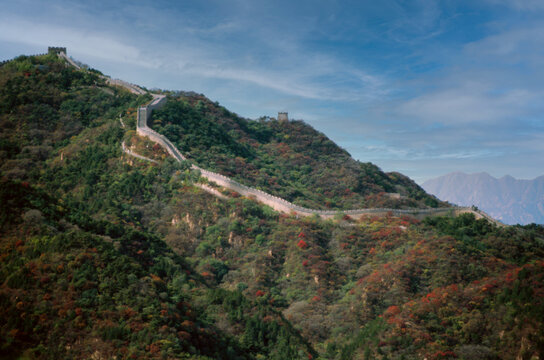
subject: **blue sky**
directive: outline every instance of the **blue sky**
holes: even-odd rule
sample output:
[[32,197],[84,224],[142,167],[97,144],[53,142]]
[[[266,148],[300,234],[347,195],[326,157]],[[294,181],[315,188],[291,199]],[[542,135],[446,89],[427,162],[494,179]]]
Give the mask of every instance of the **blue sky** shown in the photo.
[[0,17],[0,61],[22,54],[42,53],[49,45],[67,46],[69,55],[109,75],[151,88],[190,90],[202,93],[244,117],[275,116],[278,111],[289,111],[290,117],[304,120],[326,134],[360,160],[373,162],[386,171],[399,171],[419,182],[453,171],[475,172],[486,171],[495,176],[511,175],[518,178],[534,178],[544,173],[544,0],[481,0],[281,1],[240,0],[236,1],[109,1],[19,0],[15,2],[3,2]]

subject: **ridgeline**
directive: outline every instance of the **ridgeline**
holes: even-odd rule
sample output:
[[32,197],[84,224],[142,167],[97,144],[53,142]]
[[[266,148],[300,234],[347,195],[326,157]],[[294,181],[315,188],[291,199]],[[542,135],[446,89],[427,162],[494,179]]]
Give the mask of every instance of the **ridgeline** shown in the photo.
[[[0,334],[0,359],[75,359],[331,359],[535,359],[544,356],[544,229],[540,226],[499,226],[474,212],[455,214],[461,210],[439,202],[401,174],[381,172],[375,165],[359,162],[302,121],[245,120],[198,94],[165,92],[153,95],[135,85],[112,79],[73,60],[67,63],[65,50],[40,56],[21,56],[0,66]],[[415,217],[414,210],[421,214],[445,211],[448,216]]]

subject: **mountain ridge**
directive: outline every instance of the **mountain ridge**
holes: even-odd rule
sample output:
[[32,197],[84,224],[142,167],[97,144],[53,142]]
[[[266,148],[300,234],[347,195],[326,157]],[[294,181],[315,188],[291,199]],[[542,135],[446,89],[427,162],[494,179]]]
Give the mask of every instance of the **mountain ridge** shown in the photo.
[[[0,126],[0,191],[0,357],[50,359],[88,358],[226,360],[293,359],[348,360],[357,359],[456,360],[529,358],[544,355],[544,228],[539,226],[497,226],[472,214],[423,219],[391,214],[331,220],[281,213],[230,190],[209,186],[224,197],[204,192],[199,173],[186,162],[177,162],[161,146],[136,134],[138,108],[151,100],[149,95],[136,95],[92,73],[75,70],[52,56],[18,58],[0,69]],[[295,150],[308,150],[309,138],[318,139],[312,152],[319,161],[326,150],[342,151],[299,121],[279,128],[274,121],[254,127],[262,142],[251,143],[273,150],[267,161],[284,169]],[[366,164],[368,191],[394,189],[394,180],[417,192],[403,177],[392,179]],[[226,149],[245,154],[242,145],[251,139],[235,131],[223,139]],[[190,95],[180,114],[208,106],[210,101]],[[194,144],[213,144],[216,127],[200,127],[195,130],[211,130]],[[255,123],[228,116],[241,128]],[[296,128],[312,136],[290,139]],[[323,191],[307,182],[299,190]],[[211,122],[205,110],[194,119]],[[148,159],[137,158],[123,150],[129,150]],[[369,200],[376,202],[383,195],[375,194]],[[338,196],[337,204],[350,204]],[[223,111],[215,105],[209,111]]]
[[[492,218],[487,214],[470,207],[452,209],[448,207],[442,208],[420,209],[404,209],[382,208],[352,209],[334,210],[330,211],[301,207],[279,197],[271,195],[261,190],[245,186],[226,176],[206,170],[192,164],[191,168],[201,172],[201,176],[214,183],[224,187],[238,192],[245,196],[249,196],[265,204],[270,206],[274,209],[286,213],[294,213],[306,216],[318,215],[324,218],[332,218],[342,214],[350,216],[375,215],[382,215],[391,213],[397,216],[406,215],[421,216],[458,214],[467,213],[472,213],[478,218],[485,218],[492,222],[499,224],[496,220]],[[153,97],[149,104],[139,108],[137,114],[137,132],[142,136],[147,137],[159,144],[173,157],[179,162],[188,160],[166,137],[159,134],[147,126],[148,119],[152,117],[152,112],[163,107],[167,99],[164,95],[151,94]],[[128,152],[123,142],[123,151],[132,156],[138,157],[145,160],[154,161],[129,151]]]
[[525,179],[516,179],[509,175],[496,178],[485,172],[470,174],[459,172],[453,172],[425,182],[421,185],[427,191],[446,201],[464,206],[474,205],[482,209],[495,218],[509,224],[519,223],[524,224],[533,223],[544,223],[544,176],[539,176],[529,180]]

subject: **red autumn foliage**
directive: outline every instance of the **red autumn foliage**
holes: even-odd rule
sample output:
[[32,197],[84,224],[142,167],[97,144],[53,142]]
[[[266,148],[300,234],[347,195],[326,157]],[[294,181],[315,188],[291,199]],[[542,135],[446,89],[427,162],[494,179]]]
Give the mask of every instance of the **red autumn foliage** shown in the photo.
[[304,260],[302,263],[303,266],[308,266],[308,260]]
[[136,313],[132,308],[128,307],[127,308],[123,310],[123,316],[128,319],[133,317]]
[[154,343],[150,345],[149,346],[149,352],[152,354],[158,354],[160,351],[160,343]]
[[304,232],[300,232],[298,236],[300,238],[305,238],[306,236]]
[[506,280],[509,284],[510,283],[514,281],[514,274],[512,272],[508,272],[506,275]]
[[308,246],[308,245],[305,241],[301,239],[298,243],[297,246],[302,249],[306,249]]
[[259,297],[264,296],[265,294],[265,292],[261,290],[259,290],[256,292],[256,296]]
[[457,356],[454,352],[450,351],[438,351],[430,356],[431,359],[437,359],[452,358],[457,358]]

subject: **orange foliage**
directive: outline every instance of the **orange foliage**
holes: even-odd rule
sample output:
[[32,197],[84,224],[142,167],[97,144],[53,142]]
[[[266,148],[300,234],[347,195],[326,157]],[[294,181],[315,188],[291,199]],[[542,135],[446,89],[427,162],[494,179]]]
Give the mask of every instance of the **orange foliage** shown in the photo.
[[385,312],[385,315],[388,316],[394,316],[400,314],[401,311],[399,307],[395,305],[391,305]]
[[150,274],[151,279],[156,282],[163,282],[163,280],[158,276],[154,274]]

